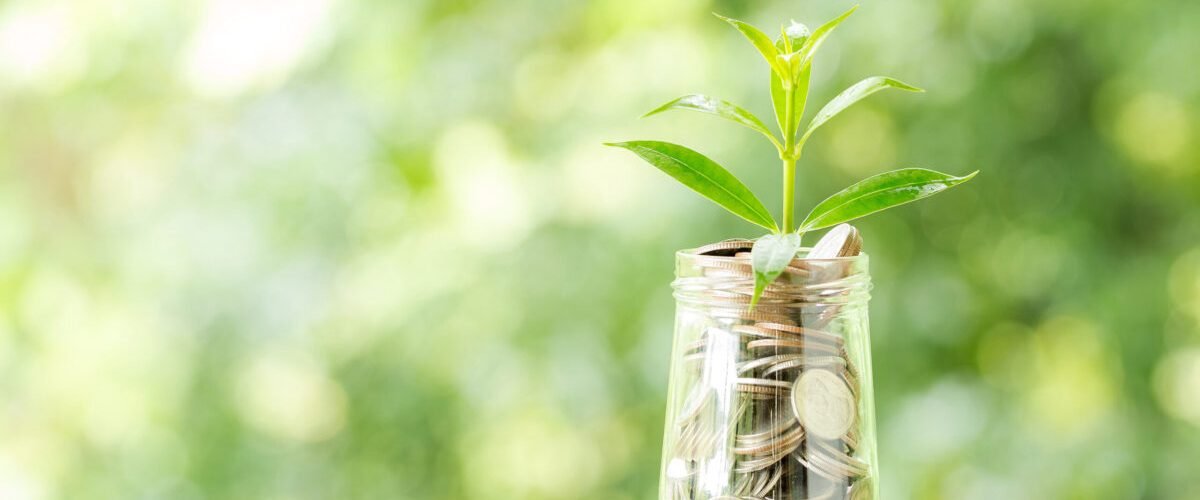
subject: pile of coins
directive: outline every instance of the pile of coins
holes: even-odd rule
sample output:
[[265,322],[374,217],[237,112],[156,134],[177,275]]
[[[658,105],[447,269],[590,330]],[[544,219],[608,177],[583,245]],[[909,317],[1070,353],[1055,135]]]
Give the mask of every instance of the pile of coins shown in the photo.
[[849,267],[839,260],[817,260],[858,255],[863,242],[854,228],[844,224],[830,231],[803,259],[794,259],[780,278],[765,290],[756,308],[748,307],[754,286],[748,256],[752,241],[732,239],[697,249],[696,259],[707,281],[704,293],[712,323],[693,341],[682,347],[682,362],[688,374],[684,400],[671,424],[666,475],[672,500],[719,499],[782,499],[864,500],[873,499],[871,467],[856,455],[860,439],[859,373],[847,353],[844,338],[831,330],[844,303],[824,298],[849,292],[837,284],[848,277]]

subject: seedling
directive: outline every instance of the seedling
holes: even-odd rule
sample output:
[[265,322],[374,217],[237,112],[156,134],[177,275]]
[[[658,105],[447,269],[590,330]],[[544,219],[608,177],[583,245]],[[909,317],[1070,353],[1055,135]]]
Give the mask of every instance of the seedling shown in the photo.
[[775,148],[782,163],[782,224],[778,224],[769,211],[747,186],[729,171],[704,155],[681,145],[658,141],[633,141],[607,144],[627,149],[690,188],[744,219],[772,231],[754,242],[750,256],[755,276],[755,288],[752,304],[756,303],[763,290],[780,275],[801,247],[802,236],[808,232],[829,227],[932,195],[971,179],[978,171],[960,177],[921,168],[900,169],[869,177],[829,197],[815,206],[799,224],[794,223],[795,167],[807,142],[815,131],[846,108],[872,94],[885,89],[919,92],[923,90],[892,78],[878,76],[866,78],[841,92],[814,115],[801,134],[800,125],[807,101],[813,57],[832,31],[856,10],[856,6],[810,32],[805,25],[794,22],[781,28],[781,35],[774,41],[759,29],[741,21],[716,15],[745,35],[770,66],[770,90],[779,136],[774,135],[760,119],[746,109],[726,101],[699,94],[686,95],[662,105],[643,116],[678,109],[698,111],[728,119],[762,134]]

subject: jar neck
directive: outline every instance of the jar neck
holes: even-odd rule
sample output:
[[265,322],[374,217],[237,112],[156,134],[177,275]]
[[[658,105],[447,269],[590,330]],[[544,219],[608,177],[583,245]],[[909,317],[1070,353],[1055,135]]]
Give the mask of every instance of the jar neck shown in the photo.
[[[854,257],[827,259],[794,259],[777,280],[765,289],[757,304],[763,311],[786,310],[835,305],[854,307],[868,303],[871,285],[867,254],[861,254]],[[748,310],[754,288],[754,279],[749,256],[727,256],[699,255],[689,249],[677,253],[676,278],[673,284],[675,298],[680,305],[711,309]],[[801,257],[809,249],[802,249]]]

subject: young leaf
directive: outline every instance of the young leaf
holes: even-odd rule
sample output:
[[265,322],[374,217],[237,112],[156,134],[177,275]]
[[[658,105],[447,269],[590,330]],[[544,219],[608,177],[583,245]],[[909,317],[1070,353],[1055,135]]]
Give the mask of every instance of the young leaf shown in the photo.
[[782,234],[771,234],[761,237],[754,243],[751,253],[751,262],[755,277],[755,286],[751,304],[752,308],[760,297],[763,290],[780,275],[794,257],[801,245],[801,235],[791,232]]
[[819,27],[809,36],[801,50],[802,57],[801,68],[808,66],[811,62],[817,51],[831,32],[842,22],[850,16],[859,6],[855,5],[841,15],[826,23]]
[[831,118],[855,103],[878,91],[888,88],[893,88],[913,92],[924,92],[922,89],[888,77],[875,76],[864,79],[848,88],[839,94],[822,108],[811,121],[804,135],[804,139]]
[[793,108],[792,120],[790,124],[785,124],[786,118],[786,94],[782,86],[782,82],[777,74],[771,73],[771,96],[776,118],[782,135],[786,144],[789,135],[794,136],[797,132],[801,117],[804,112],[809,87],[811,70],[811,66],[802,69],[793,82],[792,104]]
[[782,53],[798,52],[811,33],[808,28],[803,24],[792,20],[789,25],[782,28],[781,36],[775,42],[777,49]]
[[783,74],[784,70],[780,68],[776,58],[778,51],[775,45],[767,35],[757,28],[747,23],[734,19],[725,17],[714,13],[714,15],[730,24],[741,32],[756,48],[771,67],[775,71]]
[[766,126],[762,121],[750,112],[738,106],[726,101],[699,94],[689,94],[671,101],[645,114],[643,118],[672,109],[681,109],[692,110],[719,116],[735,122],[761,133],[773,143],[778,143]]
[[786,139],[789,132],[785,122],[786,118],[786,95],[780,78],[778,74],[772,71],[770,75],[770,85],[771,95],[774,112],[781,135]]
[[790,78],[794,78],[800,71],[799,63],[801,58],[798,53],[779,54],[776,59],[779,64],[779,68],[784,68]]
[[799,232],[819,229],[843,223],[872,213],[927,197],[969,180],[976,175],[978,171],[962,177],[957,177],[927,169],[911,168],[892,171],[867,178],[831,196],[816,206],[809,214],[800,226]]
[[743,183],[727,170],[712,160],[695,151],[679,145],[657,141],[631,141],[619,143],[606,143],[606,145],[624,148],[636,154],[649,163],[714,202],[748,221],[773,231],[777,230],[775,221],[765,207]]

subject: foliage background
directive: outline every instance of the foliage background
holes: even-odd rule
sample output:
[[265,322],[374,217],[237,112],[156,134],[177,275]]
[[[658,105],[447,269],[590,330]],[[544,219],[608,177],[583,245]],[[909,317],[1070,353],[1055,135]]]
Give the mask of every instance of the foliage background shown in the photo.
[[[638,121],[637,115],[685,92],[716,94],[770,117],[763,63],[737,34],[708,14],[714,10],[769,28],[792,17],[813,26],[848,7],[844,1],[256,0],[161,1],[8,0],[0,12],[0,499],[168,498],[645,499],[656,485],[673,303],[669,291],[673,250],[757,232],[603,141],[650,137],[689,144],[727,164],[776,207],[777,160],[754,133],[699,115],[679,114]],[[927,88],[927,95],[880,94],[830,122],[811,142],[799,176],[802,208],[860,177],[902,165],[981,174],[974,182],[936,198],[861,222],[873,258],[875,367],[886,499],[1194,499],[1200,482],[1200,132],[1200,3],[1191,1],[871,0],[835,34],[815,62],[813,102],[819,104],[861,77],[884,73]]]

